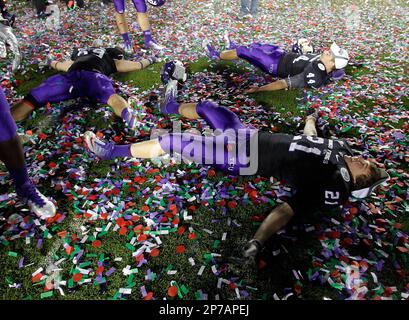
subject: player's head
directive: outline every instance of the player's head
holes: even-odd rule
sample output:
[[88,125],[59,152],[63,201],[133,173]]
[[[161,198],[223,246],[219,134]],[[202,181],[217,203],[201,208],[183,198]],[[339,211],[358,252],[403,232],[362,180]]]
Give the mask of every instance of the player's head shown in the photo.
[[329,50],[325,50],[321,55],[321,60],[324,64],[326,67],[327,71],[332,71],[338,69],[342,69],[346,67],[348,63],[349,59],[349,55],[347,50],[341,48],[334,42],[331,46]]
[[122,55],[122,57],[125,57],[126,53],[124,49],[123,48],[119,46],[115,46],[114,49],[118,51],[119,51],[120,55]]
[[298,39],[293,45],[292,48],[292,52],[300,54],[307,54],[314,53],[314,48],[310,40],[304,38],[300,38],[302,39]]
[[151,6],[159,7],[165,4],[166,0],[147,0],[148,4],[153,5]]
[[354,157],[346,156],[345,158],[352,176],[353,187],[352,196],[356,198],[364,198],[368,196],[380,185],[384,182],[389,179],[389,175],[385,170],[381,169],[373,162],[365,159],[361,156]]

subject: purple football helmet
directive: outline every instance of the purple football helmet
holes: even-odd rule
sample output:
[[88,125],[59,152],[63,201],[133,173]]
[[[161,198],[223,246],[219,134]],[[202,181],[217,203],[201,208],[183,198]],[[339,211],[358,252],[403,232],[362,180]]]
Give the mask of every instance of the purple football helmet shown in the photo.
[[153,6],[158,7],[159,7],[165,4],[166,0],[147,0],[148,3]]
[[314,53],[314,48],[310,40],[303,38],[301,38],[294,43],[292,47],[292,52],[300,54],[307,54]]
[[185,67],[181,61],[175,60],[176,61],[172,61],[165,63],[162,69],[161,74],[161,79],[162,83],[166,85],[170,80],[176,80],[180,82],[185,82],[187,78],[186,68]]

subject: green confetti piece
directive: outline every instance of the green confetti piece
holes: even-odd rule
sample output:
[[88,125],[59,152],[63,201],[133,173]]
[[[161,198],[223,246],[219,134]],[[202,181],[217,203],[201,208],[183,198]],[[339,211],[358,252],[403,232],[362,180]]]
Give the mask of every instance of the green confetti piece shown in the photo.
[[132,238],[134,235],[135,234],[133,230],[130,232],[129,233],[127,237],[127,240],[133,239]]
[[99,233],[98,236],[98,237],[102,237],[108,234],[108,232],[104,231],[103,231]]
[[133,282],[134,276],[134,274],[131,274],[128,278],[128,282],[127,280],[128,285]]
[[135,251],[135,247],[129,243],[128,243],[124,246],[127,246],[125,247],[132,251]]
[[183,285],[179,288],[181,288],[181,291],[184,292],[182,293],[186,295],[189,291],[190,290],[186,287],[184,286],[186,285]]
[[9,251],[8,254],[9,256],[16,257],[18,256],[18,253],[11,251]]
[[86,261],[88,262],[84,262],[79,265],[80,268],[84,268],[92,264],[90,261]]
[[343,288],[345,287],[340,284],[336,283],[331,283],[331,286],[336,289],[341,291],[341,290],[345,289]]
[[212,260],[212,256],[211,253],[206,253],[205,255],[204,253],[204,258],[206,263],[208,263]]
[[52,297],[54,295],[53,291],[47,291],[49,292],[45,292],[41,294],[40,298],[43,299]]

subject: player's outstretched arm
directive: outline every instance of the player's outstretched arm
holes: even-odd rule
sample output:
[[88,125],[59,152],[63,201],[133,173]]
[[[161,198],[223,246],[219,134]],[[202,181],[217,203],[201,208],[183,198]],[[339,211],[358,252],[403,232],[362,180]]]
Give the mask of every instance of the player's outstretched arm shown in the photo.
[[272,210],[271,212],[263,222],[260,226],[255,235],[254,239],[258,240],[262,245],[272,236],[284,227],[291,219],[295,215],[293,210],[288,203],[285,202],[280,205]]
[[65,61],[50,61],[49,63],[50,67],[58,71],[67,72],[73,63],[73,61],[69,60]]
[[140,60],[140,61],[119,60],[115,60],[116,67],[117,71],[123,73],[140,70],[144,69],[150,65],[156,62],[156,58],[152,57],[149,58]]
[[284,80],[278,80],[269,84],[259,87],[254,87],[250,88],[245,91],[247,93],[252,93],[266,91],[275,91],[285,89],[289,88],[288,87],[287,82]]
[[316,123],[316,115],[310,115],[306,117],[305,124],[303,131],[303,134],[309,136],[317,136]]

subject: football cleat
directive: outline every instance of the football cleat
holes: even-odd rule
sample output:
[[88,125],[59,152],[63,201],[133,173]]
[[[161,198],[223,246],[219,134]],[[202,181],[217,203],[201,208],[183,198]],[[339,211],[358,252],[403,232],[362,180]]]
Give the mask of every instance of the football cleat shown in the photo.
[[84,133],[86,147],[93,153],[103,160],[110,160],[111,158],[112,152],[114,148],[114,144],[100,140],[93,132],[89,131],[88,131]]
[[32,212],[42,219],[47,219],[55,216],[56,212],[56,207],[51,201],[38,191],[38,189],[30,182],[26,182],[23,186],[16,188],[17,194],[24,199],[29,207],[31,212]]

